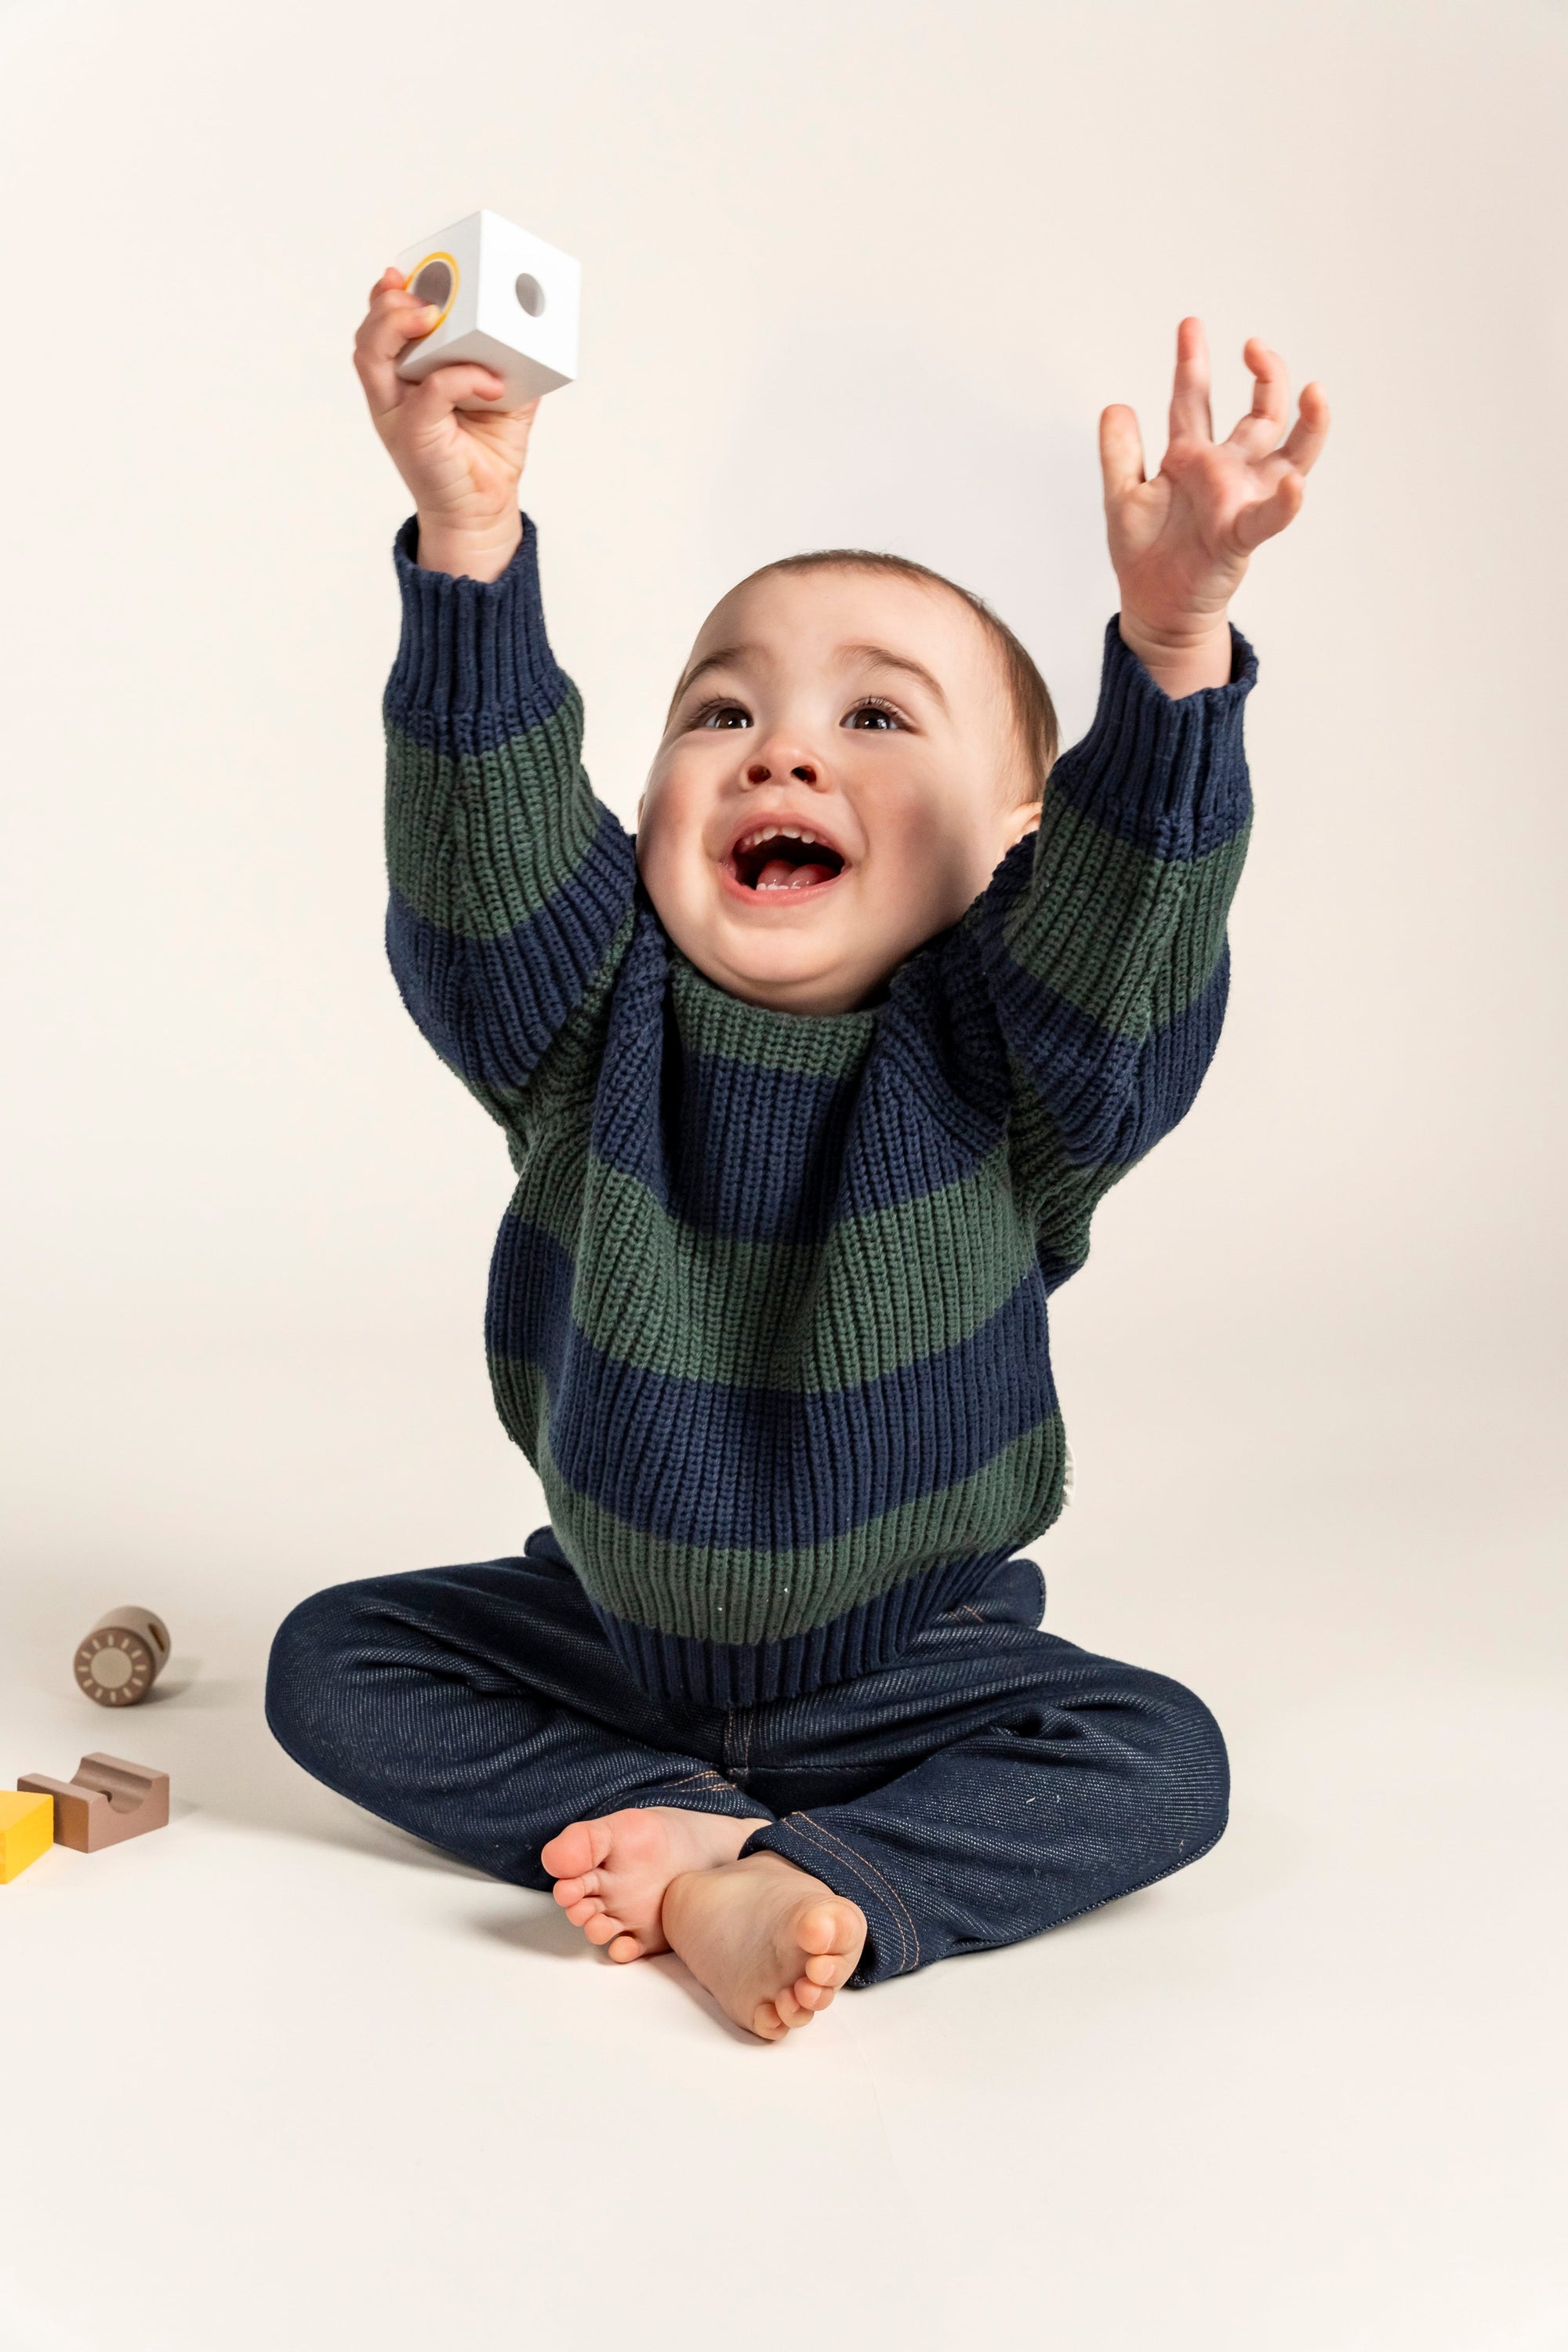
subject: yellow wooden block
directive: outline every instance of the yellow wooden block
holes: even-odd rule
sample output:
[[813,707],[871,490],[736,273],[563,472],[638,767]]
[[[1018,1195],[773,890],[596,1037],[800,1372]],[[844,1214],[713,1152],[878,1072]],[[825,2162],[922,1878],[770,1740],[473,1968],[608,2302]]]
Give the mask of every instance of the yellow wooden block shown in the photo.
[[8,1883],[47,1851],[54,1842],[54,1802],[52,1797],[0,1790],[0,1884]]

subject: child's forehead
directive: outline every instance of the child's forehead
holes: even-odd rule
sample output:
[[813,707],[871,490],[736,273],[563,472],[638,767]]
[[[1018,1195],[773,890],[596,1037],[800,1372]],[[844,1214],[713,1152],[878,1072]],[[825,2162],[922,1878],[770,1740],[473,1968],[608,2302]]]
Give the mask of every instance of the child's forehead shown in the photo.
[[845,665],[875,646],[905,655],[957,684],[988,661],[984,631],[966,602],[944,585],[897,574],[827,566],[763,572],[744,580],[720,600],[698,633],[688,666],[728,652],[739,667],[782,668]]

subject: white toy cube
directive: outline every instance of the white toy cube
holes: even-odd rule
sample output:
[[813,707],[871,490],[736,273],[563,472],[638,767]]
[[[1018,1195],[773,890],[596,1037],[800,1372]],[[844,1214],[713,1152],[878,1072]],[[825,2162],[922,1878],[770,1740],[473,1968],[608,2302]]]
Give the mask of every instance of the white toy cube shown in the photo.
[[407,347],[397,362],[397,374],[405,381],[420,382],[438,366],[462,362],[479,362],[502,376],[507,389],[500,404],[471,397],[458,405],[478,412],[515,408],[571,381],[576,376],[580,265],[570,257],[491,212],[482,209],[398,255],[395,263],[413,292],[441,306],[442,315],[431,332]]

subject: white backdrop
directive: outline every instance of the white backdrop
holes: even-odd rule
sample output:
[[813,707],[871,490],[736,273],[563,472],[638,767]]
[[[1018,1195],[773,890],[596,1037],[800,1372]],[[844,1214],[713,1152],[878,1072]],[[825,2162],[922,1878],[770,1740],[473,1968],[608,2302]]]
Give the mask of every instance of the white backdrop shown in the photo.
[[1101,546],[1093,431],[1105,400],[1131,397],[1157,448],[1174,320],[1191,308],[1209,322],[1226,425],[1245,393],[1238,345],[1256,328],[1331,389],[1338,422],[1302,521],[1258,562],[1238,609],[1263,661],[1248,725],[1262,815],[1238,914],[1234,1022],[1198,1117],[1109,1212],[1097,1285],[1193,1277],[1180,1312],[1229,1293],[1335,1313],[1344,1332],[1397,1314],[1535,1313],[1562,1270],[1562,1092],[1561,422],[1568,345],[1561,142],[1568,23],[1561,5],[1101,5],[473,6],[441,21],[412,6],[11,4],[1,18],[9,101],[1,170],[13,354],[1,380],[6,468],[6,1102],[11,1281],[41,1313],[280,1329],[469,1325],[505,1173],[497,1144],[405,1027],[379,957],[378,696],[395,627],[387,545],[403,494],[362,416],[346,351],[368,285],[394,247],[483,201],[580,255],[586,284],[582,383],[546,405],[529,479],[556,645],[586,694],[596,786],[628,820],[672,677],[706,605],[755,561],[825,539],[904,548],[975,584],[1023,631],[1079,730],[1114,590]]
[[[175,1775],[170,1834],[86,1863],[54,1853],[0,1896],[29,2006],[4,2048],[5,2352],[209,2352],[216,2311],[232,2352],[510,2340],[522,2276],[535,2328],[634,2315],[644,2341],[795,2348],[805,2326],[942,2352],[1054,2324],[1107,2352],[1561,2352],[1568,2340],[1552,2084],[1564,2058],[1558,1968],[1563,1597],[1563,393],[1568,384],[1565,0],[681,0],[599,5],[0,0],[4,754],[0,1207],[5,1479],[0,1575],[0,1772],[58,1770],[110,1734],[68,1686],[69,1652],[100,1608],[133,1596],[169,1616],[178,1654],[155,1706],[112,1726],[114,1743]],[[1300,522],[1260,556],[1237,609],[1263,665],[1247,721],[1260,814],[1237,914],[1231,1021],[1196,1111],[1102,1212],[1092,1265],[1061,1297],[1057,1353],[1080,1498],[1041,1551],[1056,1631],[1191,1679],[1221,1716],[1237,1769],[1234,1826],[1212,1861],[1077,1929],[841,2002],[771,2072],[648,1969],[602,1975],[535,1900],[439,1867],[303,1780],[267,1740],[258,1703],[268,1634],[292,1599],[334,1578],[515,1549],[541,1504],[490,1412],[479,1343],[486,1263],[510,1181],[501,1141],[405,1022],[382,957],[379,699],[397,624],[388,543],[405,509],[348,365],[364,294],[392,252],[483,203],[583,261],[583,380],[545,404],[528,479],[556,650],[585,692],[595,782],[628,822],[679,658],[713,598],[759,560],[825,540],[901,548],[980,588],[1025,635],[1079,731],[1114,592],[1098,517],[1097,412],[1131,398],[1157,453],[1177,318],[1206,319],[1227,429],[1252,330],[1328,385],[1337,421]],[[84,2317],[76,2202],[89,2147],[100,2262],[158,2290]],[[683,2176],[708,2197],[704,2311],[688,2326],[691,2236],[663,2228],[648,2184]],[[110,2101],[87,2016],[128,2019],[132,2096]],[[803,2181],[826,2192],[797,2265]]]

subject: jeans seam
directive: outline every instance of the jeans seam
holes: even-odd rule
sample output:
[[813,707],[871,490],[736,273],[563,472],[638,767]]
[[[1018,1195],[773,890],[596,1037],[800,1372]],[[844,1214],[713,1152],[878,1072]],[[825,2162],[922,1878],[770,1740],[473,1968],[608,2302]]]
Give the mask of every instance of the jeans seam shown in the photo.
[[[913,1918],[888,1881],[862,1856],[810,1816],[799,1811],[789,1817],[789,1822],[806,1824],[831,1853],[837,1847],[838,1855],[867,1884],[879,1886],[900,1937],[901,1963],[906,1962],[911,1940],[914,1951],[913,1968],[921,1965],[919,1936]],[[906,1939],[905,1925],[910,1932]],[[903,1964],[899,1972],[906,1972]]]

